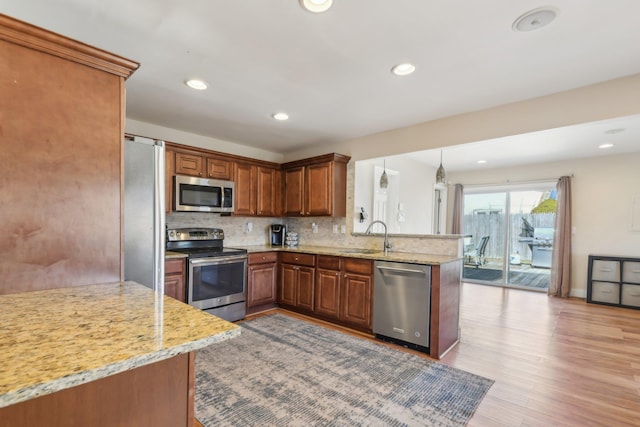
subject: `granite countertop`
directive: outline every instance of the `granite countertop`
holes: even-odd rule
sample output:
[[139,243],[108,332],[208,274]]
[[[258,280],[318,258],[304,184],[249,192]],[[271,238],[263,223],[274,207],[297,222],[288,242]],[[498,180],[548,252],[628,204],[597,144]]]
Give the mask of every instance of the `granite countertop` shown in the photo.
[[0,295],[0,324],[2,328],[0,335],[0,408],[78,385],[195,350],[240,335],[240,327],[173,299],[156,293],[150,289],[134,282],[119,282],[4,295]]
[[167,250],[166,252],[165,250],[165,258],[167,259],[186,258],[188,257],[188,254],[184,253],[181,253]]
[[244,246],[232,245],[233,247],[245,249],[250,253],[272,251],[306,253],[347,257],[397,262],[402,262],[433,265],[439,265],[460,260],[463,258],[454,256],[413,253],[391,251],[386,254],[382,251],[353,248],[343,248],[303,245],[293,248],[285,247],[273,247],[269,245],[254,245]]

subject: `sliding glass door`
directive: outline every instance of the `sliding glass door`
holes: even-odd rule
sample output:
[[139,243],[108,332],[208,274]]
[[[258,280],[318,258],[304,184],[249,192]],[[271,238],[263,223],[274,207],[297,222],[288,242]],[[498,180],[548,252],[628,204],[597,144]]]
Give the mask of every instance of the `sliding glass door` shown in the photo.
[[[464,234],[472,236],[465,248],[463,279],[469,282],[482,283],[544,291],[548,289],[553,248],[553,241],[556,200],[555,182],[522,185],[504,186],[498,188],[477,188],[465,189],[463,229]],[[483,249],[483,239],[487,241]]]

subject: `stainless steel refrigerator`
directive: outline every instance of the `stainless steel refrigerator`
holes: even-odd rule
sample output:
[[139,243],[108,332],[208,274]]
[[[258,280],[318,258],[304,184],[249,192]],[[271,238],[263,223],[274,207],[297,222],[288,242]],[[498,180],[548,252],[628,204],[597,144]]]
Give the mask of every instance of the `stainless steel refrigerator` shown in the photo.
[[137,282],[153,289],[160,294],[164,294],[165,222],[165,151],[164,142],[135,136],[135,140],[125,140],[124,146],[124,279]]

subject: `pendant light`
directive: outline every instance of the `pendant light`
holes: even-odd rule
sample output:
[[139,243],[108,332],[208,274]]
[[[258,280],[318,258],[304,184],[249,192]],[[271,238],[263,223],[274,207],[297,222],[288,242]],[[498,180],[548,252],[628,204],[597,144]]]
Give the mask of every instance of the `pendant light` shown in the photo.
[[442,149],[441,151],[441,161],[436,173],[436,184],[445,184],[446,177],[446,173],[443,167],[442,162]]
[[388,177],[386,173],[386,160],[387,159],[383,160],[383,172],[380,178],[380,180],[379,185],[381,189],[385,189],[388,188]]

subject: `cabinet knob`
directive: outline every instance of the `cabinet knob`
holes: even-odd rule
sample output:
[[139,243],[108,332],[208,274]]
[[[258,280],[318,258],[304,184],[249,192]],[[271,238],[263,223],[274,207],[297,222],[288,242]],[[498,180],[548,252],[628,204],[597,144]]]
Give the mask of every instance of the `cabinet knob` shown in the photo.
[[305,213],[308,215],[311,213],[309,212]]
[[199,175],[200,176],[204,175],[200,172]]
[[304,211],[300,211],[300,214],[303,215],[304,215]]
[[264,256],[263,255],[262,260],[266,260],[266,257]]
[[347,278],[348,276],[349,275],[345,274],[344,277]]
[[338,272],[336,272],[335,275],[338,276],[341,274]]

